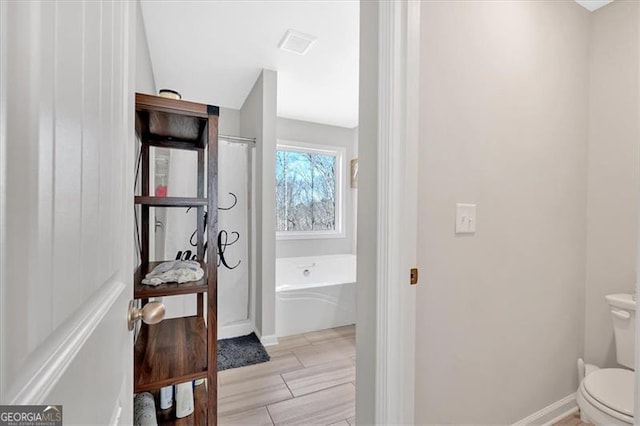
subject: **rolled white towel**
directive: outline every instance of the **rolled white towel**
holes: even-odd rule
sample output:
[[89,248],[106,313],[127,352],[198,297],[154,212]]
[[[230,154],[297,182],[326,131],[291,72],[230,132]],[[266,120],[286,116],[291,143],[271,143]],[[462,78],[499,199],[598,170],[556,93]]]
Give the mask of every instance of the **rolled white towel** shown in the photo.
[[136,394],[134,401],[134,426],[157,426],[156,410],[154,398],[152,394],[148,392]]

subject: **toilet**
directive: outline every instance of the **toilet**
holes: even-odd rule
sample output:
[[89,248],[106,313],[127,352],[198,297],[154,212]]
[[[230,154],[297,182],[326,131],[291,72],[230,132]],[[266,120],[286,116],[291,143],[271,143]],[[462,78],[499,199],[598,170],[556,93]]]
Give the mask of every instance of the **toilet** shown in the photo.
[[615,294],[606,296],[613,322],[617,361],[621,365],[629,368],[609,368],[599,369],[595,366],[587,365],[584,377],[577,392],[577,402],[581,412],[581,421],[599,425],[634,425],[634,370],[635,317],[636,303],[632,294]]

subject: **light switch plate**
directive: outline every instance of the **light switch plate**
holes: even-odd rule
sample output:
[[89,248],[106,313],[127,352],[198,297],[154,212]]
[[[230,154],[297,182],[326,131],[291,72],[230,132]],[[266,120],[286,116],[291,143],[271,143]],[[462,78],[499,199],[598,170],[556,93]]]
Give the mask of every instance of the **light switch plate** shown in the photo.
[[475,233],[476,229],[476,204],[467,204],[457,203],[456,206],[456,222],[455,231],[457,234],[468,233]]

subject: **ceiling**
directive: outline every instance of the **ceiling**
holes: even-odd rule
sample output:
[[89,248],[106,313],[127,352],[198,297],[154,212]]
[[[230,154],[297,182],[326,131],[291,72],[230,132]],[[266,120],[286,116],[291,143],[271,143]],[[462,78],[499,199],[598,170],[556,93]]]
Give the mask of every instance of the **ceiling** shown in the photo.
[[[179,91],[185,99],[236,109],[240,109],[262,68],[278,71],[278,116],[351,128],[358,125],[359,1],[170,1],[166,2],[142,0],[142,9],[157,89],[168,88]],[[279,50],[278,45],[289,28],[318,38],[305,56]]]
[[594,11],[612,2],[614,0],[575,0],[576,2],[590,11]]

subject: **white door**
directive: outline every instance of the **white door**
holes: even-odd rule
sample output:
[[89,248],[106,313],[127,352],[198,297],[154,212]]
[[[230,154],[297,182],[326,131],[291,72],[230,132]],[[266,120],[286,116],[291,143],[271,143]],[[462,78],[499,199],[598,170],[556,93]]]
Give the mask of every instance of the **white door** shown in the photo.
[[132,336],[125,321],[128,302],[132,296],[133,248],[133,175],[134,145],[132,84],[135,32],[135,2],[87,1],[79,2],[26,1],[0,2],[0,267],[0,400],[2,404],[63,404],[63,424],[132,424]]

